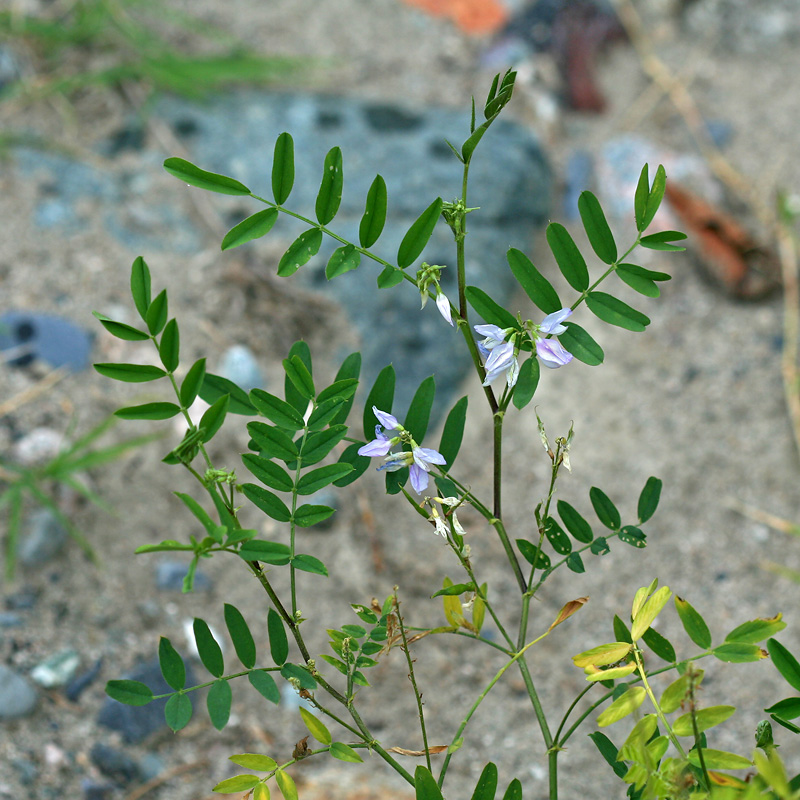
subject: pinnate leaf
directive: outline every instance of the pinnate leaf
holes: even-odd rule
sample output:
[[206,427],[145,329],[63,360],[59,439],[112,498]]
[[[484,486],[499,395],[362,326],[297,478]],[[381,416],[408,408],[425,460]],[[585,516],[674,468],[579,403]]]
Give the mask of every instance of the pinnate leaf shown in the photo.
[[213,726],[218,730],[222,730],[227,724],[230,717],[230,713],[232,701],[232,691],[228,681],[220,679],[214,682],[210,688],[207,697],[207,709]]
[[264,236],[272,229],[279,215],[277,209],[269,208],[258,212],[248,217],[228,231],[222,240],[221,251],[229,250]]
[[207,623],[203,620],[199,618],[195,618],[193,622],[193,631],[199,656],[203,664],[210,673],[216,677],[221,677],[224,671],[224,661],[221,648],[212,633]]
[[585,191],[580,194],[578,202],[579,213],[590,244],[598,257],[605,263],[611,265],[617,260],[617,248],[612,234],[598,200],[591,192]]
[[277,273],[279,277],[286,277],[290,276],[317,254],[321,245],[323,235],[321,229],[316,227],[303,232],[290,246],[279,261]]
[[377,175],[373,181],[367,195],[364,213],[359,226],[359,240],[362,248],[369,248],[375,243],[381,234],[385,223],[387,211],[387,193],[385,181],[381,175]]
[[397,259],[397,265],[402,269],[407,268],[419,257],[431,236],[442,210],[442,198],[437,198],[429,206],[415,221],[405,235],[398,250]]
[[166,171],[187,184],[218,193],[232,195],[251,195],[250,190],[240,182],[232,178],[203,170],[182,158],[173,157],[165,160],[163,165]]
[[546,230],[547,241],[560,270],[571,287],[577,291],[582,292],[588,288],[590,283],[588,270],[585,260],[571,236],[564,226],[558,223],[551,223]]
[[288,640],[283,622],[280,616],[274,609],[270,608],[268,614],[268,630],[271,656],[276,665],[281,666],[285,663],[288,656]]
[[559,335],[558,339],[565,349],[569,352],[578,360],[590,366],[596,366],[602,363],[604,359],[604,352],[600,346],[587,331],[575,323],[568,320],[563,323],[567,328],[566,332]]
[[167,725],[175,732],[185,727],[191,719],[193,711],[191,700],[187,694],[179,693],[171,696],[167,701],[164,712]]
[[106,694],[113,699],[126,705],[135,706],[141,706],[146,705],[153,700],[153,694],[151,689],[145,684],[141,682],[132,680],[113,680],[107,682],[105,689]]
[[160,668],[163,676],[168,685],[175,690],[184,689],[186,678],[185,666],[183,660],[173,646],[168,638],[162,636],[160,639],[158,652]]
[[289,133],[283,132],[278,137],[275,144],[271,178],[273,196],[277,205],[282,205],[288,198],[293,187],[295,175],[294,162],[294,150],[293,139]]
[[256,646],[251,632],[241,612],[233,604],[225,603],[224,608],[224,619],[238,658],[247,669],[252,669],[256,661]]
[[105,377],[124,382],[136,383],[152,381],[166,376],[167,373],[162,369],[156,366],[121,363],[94,363],[94,368],[97,372]]
[[[701,615],[693,608],[689,602],[680,597],[676,596],[675,601],[676,608],[684,628],[690,639],[699,647],[706,649],[711,647],[712,641],[711,635],[707,625]],[[800,681],[797,688],[800,689]],[[800,670],[797,675],[800,677]]]
[[[563,307],[557,293],[551,284],[539,271],[523,252],[515,248],[510,248],[507,253],[507,260],[513,274],[525,292],[534,304],[546,314],[558,311]],[[501,327],[509,327],[509,325],[501,325]]]
[[317,219],[321,225],[327,225],[335,216],[339,208],[341,201],[343,185],[342,156],[341,149],[337,146],[331,149],[327,154],[324,162],[323,175],[315,206],[315,211]]
[[617,298],[603,292],[595,291],[589,293],[586,298],[586,304],[590,311],[605,322],[635,332],[642,332],[650,322],[648,317]]

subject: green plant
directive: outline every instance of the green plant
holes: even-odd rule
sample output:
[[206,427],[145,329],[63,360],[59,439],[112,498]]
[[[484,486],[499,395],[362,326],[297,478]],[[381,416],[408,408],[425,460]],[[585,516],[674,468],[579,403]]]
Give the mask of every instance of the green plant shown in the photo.
[[[542,738],[541,754],[548,764],[550,800],[559,796],[559,757],[578,728],[598,709],[601,726],[620,720],[649,697],[656,711],[638,723],[621,749],[598,733],[595,742],[635,797],[751,798],[755,787],[770,786],[774,797],[786,798],[773,750],[769,762],[708,750],[702,730],[730,715],[698,708],[694,696],[700,674],[690,662],[711,655],[722,661],[758,661],[767,655],[757,644],[785,626],[780,617],[743,623],[714,648],[705,621],[685,600],[675,599],[687,635],[702,651],[678,662],[674,646],[651,627],[672,593],[655,582],[636,591],[629,627],[616,616],[613,641],[575,656],[574,662],[587,672],[587,686],[566,710],[553,712],[537,688],[536,664],[527,662],[528,651],[580,611],[588,598],[570,598],[549,626],[530,615],[531,601],[553,572],[564,567],[578,575],[620,542],[636,549],[647,545],[644,528],[660,503],[661,481],[651,476],[642,489],[636,511],[626,519],[604,491],[592,487],[587,501],[597,519],[555,494],[564,470],[569,470],[573,429],[551,441],[537,409],[538,430],[550,469],[549,482],[531,500],[530,523],[514,536],[507,530],[503,509],[503,436],[507,420],[530,405],[540,381],[540,367],[567,367],[574,359],[595,367],[604,361],[602,346],[570,317],[586,309],[602,322],[638,333],[647,329],[648,317],[605,290],[618,278],[645,297],[656,298],[669,275],[628,262],[638,247],[665,252],[681,250],[679,231],[647,234],[665,191],[665,169],[642,169],[633,203],[636,233],[628,247],[619,247],[596,197],[585,191],[577,203],[585,232],[600,267],[590,267],[570,233],[557,222],[547,228],[547,241],[573,301],[564,304],[554,286],[518,248],[506,252],[506,263],[522,289],[545,317],[538,323],[509,311],[467,280],[467,238],[469,169],[480,141],[512,97],[515,73],[495,77],[479,120],[474,103],[467,137],[459,147],[447,142],[464,169],[461,196],[450,203],[435,197],[403,236],[394,262],[373,251],[387,216],[387,186],[379,174],[368,191],[357,241],[350,241],[329,227],[338,212],[343,185],[342,151],[336,146],[327,154],[313,216],[286,207],[294,182],[294,140],[285,132],[275,142],[271,179],[273,200],[257,196],[240,181],[202,169],[180,158],[166,159],[165,168],[182,182],[218,193],[252,197],[265,206],[229,231],[221,242],[223,251],[267,235],[283,214],[307,226],[278,262],[277,275],[288,278],[316,255],[326,235],[339,243],[326,265],[329,280],[360,267],[362,259],[379,265],[378,286],[387,290],[402,286],[434,300],[443,319],[441,335],[462,335],[484,394],[494,433],[485,458],[493,473],[491,498],[480,497],[456,467],[466,423],[466,396],[448,410],[437,449],[424,445],[435,400],[435,377],[422,381],[402,421],[393,412],[395,367],[386,366],[368,390],[360,420],[350,422],[360,373],[360,354],[347,356],[330,385],[320,386],[306,342],[295,342],[282,361],[285,375],[283,398],[258,388],[250,392],[206,371],[204,358],[181,370],[179,323],[169,316],[167,291],[153,292],[148,264],[137,257],[131,269],[131,294],[142,323],[131,325],[94,313],[106,330],[122,339],[152,342],[163,366],[96,363],[99,373],[121,382],[165,381],[175,398],[118,409],[121,418],[158,420],[183,416],[188,433],[164,458],[166,464],[185,466],[203,491],[208,509],[188,493],[175,493],[197,521],[199,533],[186,542],[168,540],[139,547],[137,553],[179,551],[191,558],[184,589],[190,590],[198,560],[223,554],[254,577],[268,599],[268,658],[260,661],[255,637],[240,610],[225,603],[225,624],[242,668],[227,668],[221,648],[204,619],[194,619],[194,637],[210,680],[187,687],[184,659],[165,636],[158,645],[161,670],[171,692],[156,696],[146,684],[130,680],[109,681],[108,695],[132,706],[167,698],[165,716],[172,730],[182,729],[193,716],[192,694],[205,686],[211,723],[220,730],[229,722],[233,681],[243,676],[270,703],[280,700],[275,678],[285,679],[314,709],[300,709],[298,721],[320,745],[297,747],[289,759],[249,753],[230,756],[235,765],[268,775],[242,774],[219,781],[214,791],[267,800],[272,777],[286,800],[299,796],[289,768],[299,760],[324,754],[355,763],[373,753],[414,786],[418,800],[441,800],[451,764],[479,708],[507,671],[518,671]],[[394,495],[447,542],[460,580],[442,577],[443,624],[432,628],[411,627],[395,587],[381,603],[351,605],[358,621],[328,630],[330,651],[315,657],[309,650],[305,631],[312,622],[298,600],[305,581],[328,577],[326,564],[304,550],[304,529],[333,515],[334,508],[304,500],[323,487],[346,488],[368,469],[371,458],[379,458],[387,495]],[[459,636],[505,657],[505,664],[465,707],[464,717],[447,746],[431,747],[414,663],[431,637]],[[410,772],[371,731],[359,711],[359,697],[369,687],[372,668],[393,649],[403,654],[416,703],[424,762]],[[518,608],[500,607],[497,593],[483,580],[457,512],[466,506],[483,518],[484,532],[499,539],[508,561],[508,582],[517,588]],[[214,465],[206,446],[230,415],[246,416],[250,440],[242,461],[256,483]],[[418,261],[436,225],[445,223],[454,236],[458,295],[449,299],[440,288],[441,266],[422,263],[415,275],[408,269]],[[239,521],[240,504],[245,500],[286,529],[284,535],[268,541]],[[708,768],[725,760],[731,770],[754,765],[761,777],[751,785],[733,778],[722,787]],[[475,788],[472,800],[493,800],[499,780],[496,764],[488,761]],[[673,669],[681,675],[658,701],[652,688],[655,675]],[[189,410],[198,395],[211,404],[198,421]],[[503,800],[521,799],[522,781],[512,778]],[[289,587],[284,596],[275,589],[274,571],[285,570]],[[669,722],[681,701],[692,703],[688,716]],[[695,746],[687,753],[678,738],[690,729]],[[666,665],[654,669],[644,661],[646,649]],[[444,756],[437,771],[431,755]]]
[[85,536],[62,510],[59,500],[59,486],[76,492],[110,514],[114,512],[103,499],[86,484],[81,475],[85,471],[117,460],[128,451],[160,437],[160,434],[144,435],[99,448],[92,448],[95,443],[115,423],[115,417],[111,416],[68,445],[57,455],[44,464],[28,466],[0,456],[0,509],[7,508],[8,520],[5,547],[5,575],[8,582],[14,579],[18,541],[22,517],[26,504],[31,502],[49,509],[90,558],[96,562],[96,554]]
[[[47,14],[27,15],[13,9],[0,12],[0,40],[24,46],[37,57],[37,77],[22,80],[7,87],[2,98],[23,97],[35,99],[54,94],[67,94],[89,86],[115,88],[126,82],[141,83],[154,93],[166,91],[197,98],[231,83],[264,83],[289,74],[298,74],[309,65],[306,60],[258,56],[217,28],[169,8],[167,4],[153,0],[74,0],[68,4],[55,4]],[[196,40],[190,51],[176,43],[188,35]]]

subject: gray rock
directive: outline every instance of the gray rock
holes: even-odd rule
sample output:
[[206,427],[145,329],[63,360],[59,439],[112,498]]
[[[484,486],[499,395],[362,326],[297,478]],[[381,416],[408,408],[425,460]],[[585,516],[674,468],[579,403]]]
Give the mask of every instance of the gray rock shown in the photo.
[[0,721],[27,716],[32,713],[38,702],[38,693],[28,680],[4,665],[0,665]]
[[[144,706],[128,706],[108,698],[102,707],[97,718],[98,723],[112,730],[120,732],[126,743],[131,744],[141,742],[156,731],[166,728],[164,712],[167,699],[156,700]],[[160,668],[158,659],[156,658],[137,667],[124,678],[142,682],[151,688],[154,694],[165,694],[173,691],[164,680]],[[196,680],[190,665],[187,662],[186,675],[187,685],[195,684]]]
[[61,551],[68,537],[67,531],[50,509],[38,509],[31,514],[28,521],[27,529],[20,538],[18,549],[18,557],[21,563],[29,566],[49,561]]
[[[166,561],[160,561],[156,567],[156,579],[157,587],[162,590],[175,591],[182,591],[183,587],[183,580],[187,573],[188,568],[186,562]],[[196,571],[194,578],[194,591],[202,591],[209,590],[212,585],[210,578],[202,572]]]
[[37,665],[31,672],[31,678],[39,685],[45,688],[54,688],[66,685],[73,679],[80,664],[80,656],[76,650],[68,649],[54,654]]
[[28,785],[32,784],[38,777],[39,770],[36,764],[28,758],[16,758],[11,763],[18,774],[21,782]]
[[90,669],[69,681],[64,692],[66,698],[72,702],[77,702],[85,689],[89,687],[96,679],[100,672],[103,662],[102,658],[99,658]]
[[81,786],[84,800],[106,800],[111,796],[115,789],[114,785],[105,783],[101,784],[87,779],[81,782]]
[[20,627],[24,624],[22,617],[18,614],[11,612],[0,612],[0,628]]
[[247,392],[254,388],[263,388],[264,384],[263,376],[255,357],[247,347],[242,345],[233,345],[223,353],[218,369],[219,374],[236,384]]
[[[170,98],[155,111],[177,130],[192,130],[188,143],[192,160],[204,169],[233,176],[262,196],[271,197],[271,145],[283,130],[291,133],[295,143],[295,184],[287,206],[312,218],[325,154],[332,146],[342,146],[344,186],[341,207],[330,229],[355,242],[366,197],[376,173],[381,172],[387,183],[389,214],[384,232],[372,250],[391,263],[408,227],[438,194],[450,201],[461,192],[461,166],[443,139],[460,144],[468,135],[469,112],[432,108],[410,110],[391,105],[305,95],[234,91],[202,105]],[[326,239],[319,252],[296,276],[307,287],[337,301],[362,337],[363,382],[370,386],[380,369],[392,361],[399,370],[394,409],[402,415],[421,381],[436,371],[439,395],[434,407],[434,418],[446,410],[445,403],[471,362],[457,332],[445,324],[431,302],[421,313],[418,293],[407,287],[379,291],[375,282],[380,269],[364,258],[360,267],[328,283],[324,274],[327,260],[339,242]],[[535,227],[546,220],[550,204],[550,172],[543,154],[531,131],[501,118],[483,138],[471,167],[468,204],[482,207],[468,217],[468,283],[477,285],[503,304],[517,287],[503,256],[510,245],[527,250]],[[443,274],[443,291],[455,292],[455,249],[449,228],[440,223],[421,257],[429,263],[450,266]],[[303,231],[303,225],[283,217],[269,236],[283,236],[287,244]],[[242,218],[261,209],[260,205],[241,201]]]
[[138,763],[129,755],[101,742],[97,742],[91,747],[90,758],[93,764],[106,776],[122,784],[130,783],[139,779],[141,774]]
[[65,366],[74,371],[80,371],[89,365],[92,338],[90,334],[68,320],[52,315],[35,313],[27,311],[10,311],[0,316],[0,351],[6,351],[5,356],[11,366],[26,366],[38,358],[53,367]]

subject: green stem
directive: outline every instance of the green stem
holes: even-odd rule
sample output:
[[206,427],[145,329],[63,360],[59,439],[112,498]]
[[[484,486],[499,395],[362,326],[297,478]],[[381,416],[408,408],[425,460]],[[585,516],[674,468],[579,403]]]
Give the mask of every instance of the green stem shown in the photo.
[[418,689],[415,678],[413,667],[413,660],[410,655],[406,633],[401,614],[399,600],[397,596],[398,587],[394,586],[394,603],[397,613],[397,617],[403,643],[403,651],[405,655],[409,671],[408,676],[412,686],[417,705],[420,726],[427,767],[431,772],[431,762],[422,700],[422,696]]
[[[485,688],[471,706],[455,734],[451,744],[451,748],[457,743],[475,712],[491,690],[510,667],[516,662],[524,664],[524,655],[528,649],[548,635],[550,629],[532,641],[512,656],[508,661],[489,682]],[[438,786],[441,787],[453,752],[447,752],[438,780]],[[548,748],[552,741],[548,740]]]
[[687,758],[686,754],[680,742],[674,733],[659,704],[657,701],[648,681],[641,656],[641,652],[635,644],[632,650],[637,665],[637,669],[648,697],[653,705],[661,723],[667,732],[670,739],[678,752],[683,759]]

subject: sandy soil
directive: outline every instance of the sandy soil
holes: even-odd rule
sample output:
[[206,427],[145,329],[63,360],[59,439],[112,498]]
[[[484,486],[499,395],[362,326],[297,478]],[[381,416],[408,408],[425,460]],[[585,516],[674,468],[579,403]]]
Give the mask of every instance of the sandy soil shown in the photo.
[[[588,513],[588,488],[599,484],[633,520],[639,489],[651,473],[664,479],[663,507],[648,528],[649,548],[638,552],[618,544],[581,577],[559,571],[549,580],[535,606],[532,630],[544,629],[567,599],[590,594],[588,606],[529,658],[547,708],[562,709],[583,685],[568,657],[609,637],[612,614],[626,615],[635,589],[657,576],[706,614],[716,641],[740,621],[784,611],[790,624],[781,640],[797,648],[796,585],[763,571],[764,559],[798,566],[800,553],[784,536],[729,510],[729,497],[791,519],[798,517],[797,460],[783,399],[780,368],[781,298],[740,304],[701,277],[690,255],[650,260],[674,274],[660,301],[646,305],[652,324],[645,334],[598,328],[607,363],[549,373],[536,398],[550,436],[564,434],[574,419],[573,475],[561,485],[561,496]],[[71,545],[58,562],[24,572],[5,595],[30,587],[40,595],[23,628],[5,630],[0,643],[2,661],[24,672],[55,651],[71,646],[82,652],[84,669],[103,657],[102,677],[73,705],[55,691],[45,694],[36,714],[0,728],[0,797],[81,797],[81,779],[95,776],[87,754],[98,740],[122,747],[116,736],[96,726],[105,681],[154,656],[160,634],[182,643],[182,622],[198,615],[222,630],[222,603],[233,602],[254,622],[265,607],[256,587],[222,559],[206,565],[214,589],[190,596],[155,592],[153,557],[130,557],[135,546],[164,538],[187,538],[193,523],[169,491],[188,489],[188,478],[158,463],[163,447],[152,445],[116,467],[91,476],[97,491],[118,510],[114,518],[85,507],[74,514],[103,561],[96,569]],[[478,60],[483,43],[391,0],[209,2],[203,13],[266,52],[322,58],[326,67],[305,80],[317,89],[410,102],[466,106],[471,91],[483,96],[487,77]],[[749,54],[725,51],[661,18],[654,28],[659,55],[675,70],[692,67],[691,91],[707,117],[729,120],[735,133],[726,155],[762,204],[770,205],[776,189],[799,186],[794,87],[800,52],[788,44]],[[455,568],[442,545],[411,511],[400,512],[372,491],[379,485],[370,473],[329,532],[307,535],[333,576],[325,583],[309,576],[303,608],[318,630],[348,621],[348,604],[385,596],[398,584],[409,621],[423,625],[437,622],[442,608],[428,597]],[[30,225],[37,188],[6,163],[0,172],[2,306],[55,312],[91,328],[91,309],[117,315],[126,304],[129,266],[133,256],[96,226],[65,238]],[[302,313],[302,298],[290,290],[277,298],[260,285],[247,294],[236,278],[240,255],[219,256],[218,239],[210,235],[204,249],[183,258],[145,252],[159,286],[166,285],[181,325],[185,361],[206,353],[212,361],[231,343],[246,342],[263,360],[268,383],[277,384],[281,364],[268,361],[270,338],[280,326],[307,338],[322,364],[336,312],[322,307],[313,326]],[[155,751],[168,769],[190,766],[146,796],[181,800],[211,796],[210,787],[233,772],[225,757],[234,752],[258,751],[286,757],[304,732],[297,714],[259,702],[234,686],[234,722],[218,735],[202,710],[178,737],[167,732],[127,750],[136,758]],[[600,77],[611,107],[599,118],[566,113],[545,125],[535,118],[535,93],[521,86],[511,114],[540,129],[557,168],[574,145],[598,152],[605,140],[631,126],[663,147],[691,151],[683,120],[666,100],[641,103],[648,86],[636,54],[623,44],[602,59]],[[511,677],[474,721],[453,771],[449,797],[467,797],[486,759],[498,760],[503,786],[517,774],[529,799],[546,796],[543,748],[519,682]],[[471,695],[498,670],[497,660],[449,640],[421,642],[415,653],[434,744],[447,742]],[[742,711],[720,731],[719,747],[747,751],[763,707],[787,695],[787,688],[767,664],[731,666],[708,662],[704,703],[733,701]],[[131,110],[122,96],[88,92],[68,111],[46,103],[0,110],[3,123],[26,125],[75,149],[116,128]],[[89,371],[63,380],[50,392],[14,412],[19,431],[46,424],[62,429],[73,417],[82,431],[133,396]],[[524,536],[548,470],[532,413],[511,416],[507,439],[507,525],[513,536]],[[365,696],[364,717],[388,745],[421,746],[399,651],[377,670],[372,696]],[[304,798],[411,796],[375,759],[360,768],[313,760],[294,770]],[[564,797],[620,797],[625,794],[584,734],[574,737],[561,765]],[[470,382],[470,424],[459,468],[474,488],[488,491],[490,472],[483,455],[492,428],[479,387]],[[500,546],[476,517],[465,516],[475,563],[500,604],[515,599]],[[180,184],[128,153],[108,169],[149,170],[159,193],[193,214]],[[145,358],[139,348],[98,333],[95,360]],[[234,425],[212,448],[219,461],[234,467],[246,441]],[[4,369],[0,397],[8,398],[36,383],[37,374]],[[39,778],[26,787],[9,764],[24,757],[39,765]],[[672,614],[659,625],[685,655],[692,651]],[[787,733],[780,751],[797,772],[800,749]],[[325,637],[311,636],[312,650],[325,652]],[[752,215],[744,218],[769,242]],[[551,263],[542,248],[536,263]],[[117,435],[141,430],[128,424]]]

